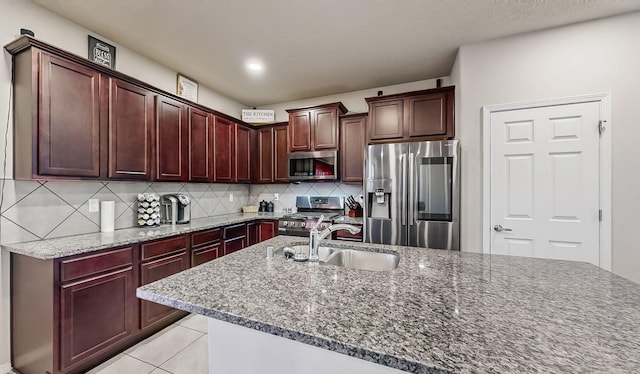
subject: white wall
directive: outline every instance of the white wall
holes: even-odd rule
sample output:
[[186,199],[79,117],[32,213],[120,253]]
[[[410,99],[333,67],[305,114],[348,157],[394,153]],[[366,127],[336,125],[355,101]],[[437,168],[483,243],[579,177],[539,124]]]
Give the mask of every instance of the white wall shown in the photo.
[[480,252],[482,243],[482,190],[481,107],[485,105],[516,102],[606,92],[612,92],[612,122],[608,131],[612,131],[613,187],[613,272],[635,281],[640,282],[640,180],[640,148],[637,143],[640,138],[640,51],[637,44],[640,33],[640,13],[633,14],[465,46],[460,48],[452,77],[453,84],[458,86],[456,132],[463,150],[462,233],[461,245],[465,250]]
[[[258,108],[261,109],[270,109],[275,110],[275,117],[277,122],[288,121],[288,114],[286,110],[330,103],[339,101],[343,103],[347,109],[349,113],[361,113],[368,112],[368,106],[364,98],[377,96],[379,90],[383,90],[383,95],[387,95],[412,91],[435,88],[437,79],[430,79],[400,84],[380,87],[325,96],[287,102],[268,105]],[[451,84],[449,77],[442,77],[441,86],[446,86]]]

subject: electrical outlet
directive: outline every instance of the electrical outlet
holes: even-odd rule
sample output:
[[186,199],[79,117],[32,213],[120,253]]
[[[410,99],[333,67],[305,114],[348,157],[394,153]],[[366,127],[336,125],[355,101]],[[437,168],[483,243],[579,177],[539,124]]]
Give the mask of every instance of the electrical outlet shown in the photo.
[[234,201],[234,197],[232,193],[230,193],[229,196],[229,201],[232,202]]
[[89,212],[99,212],[99,199],[89,199]]
[[274,201],[278,201],[279,199],[279,193],[274,193]]

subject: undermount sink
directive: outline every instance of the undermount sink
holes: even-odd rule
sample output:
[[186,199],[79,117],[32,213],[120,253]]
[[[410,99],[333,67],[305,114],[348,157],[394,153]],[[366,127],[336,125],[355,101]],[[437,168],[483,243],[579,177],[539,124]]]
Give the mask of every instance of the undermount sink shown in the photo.
[[[398,268],[399,258],[398,254],[389,253],[375,252],[335,247],[321,246],[318,248],[319,262],[337,266],[341,266],[363,270],[376,271],[390,271]],[[288,246],[284,248],[289,248],[297,253],[303,253],[308,254],[308,244]]]
[[347,249],[338,249],[329,256],[325,262],[332,265],[343,266],[351,268],[374,271],[390,271],[398,268],[399,256],[395,254]]

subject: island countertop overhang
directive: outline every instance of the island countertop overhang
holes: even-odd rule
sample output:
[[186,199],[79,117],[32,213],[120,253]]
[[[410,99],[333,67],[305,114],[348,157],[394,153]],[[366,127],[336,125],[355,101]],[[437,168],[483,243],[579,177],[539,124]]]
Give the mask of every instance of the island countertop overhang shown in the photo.
[[138,289],[138,297],[174,307],[411,372],[509,372],[601,370],[612,367],[627,371],[640,369],[640,286],[587,263],[581,263],[403,247],[350,243],[354,248],[397,251],[401,259],[398,268],[391,272],[371,272],[319,264],[298,263],[285,260],[279,251],[273,259],[266,259],[266,245],[278,248],[301,240],[293,237],[278,237]]

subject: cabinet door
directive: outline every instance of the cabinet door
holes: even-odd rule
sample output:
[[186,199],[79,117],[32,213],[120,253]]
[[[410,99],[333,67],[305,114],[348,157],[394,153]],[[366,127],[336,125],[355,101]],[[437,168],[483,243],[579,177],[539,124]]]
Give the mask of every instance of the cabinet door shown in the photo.
[[189,108],[189,134],[190,144],[189,151],[190,155],[189,180],[196,182],[213,182],[213,170],[212,163],[213,159],[212,146],[212,117],[209,113],[193,108]]
[[37,173],[41,175],[52,175],[86,177],[100,177],[100,74],[92,69],[55,57],[41,52],[38,109],[38,166]]
[[72,283],[62,284],[60,292],[60,360],[61,371],[79,364],[106,349],[131,337],[136,329],[137,314],[136,310],[135,283],[133,270],[131,266],[101,275],[83,279]]
[[334,108],[326,108],[313,110],[312,113],[313,143],[313,150],[336,149],[338,148],[338,110]]
[[214,182],[231,182],[235,181],[235,162],[234,158],[235,152],[234,148],[235,144],[234,138],[235,134],[234,128],[234,124],[223,118],[215,116],[214,125]]
[[367,118],[364,114],[363,116],[345,118],[341,120],[340,126],[340,133],[341,141],[340,154],[341,166],[340,164],[341,181],[347,183],[360,183],[363,181],[364,159],[364,154],[366,123]]
[[156,116],[155,139],[156,179],[162,181],[187,181],[188,177],[188,149],[189,145],[187,117],[185,105],[171,99],[161,96],[156,96]]
[[258,221],[250,222],[246,224],[247,231],[247,245],[250,246],[256,244],[261,241],[260,240],[260,224]]
[[302,112],[294,112],[289,114],[289,152],[302,151],[309,151],[312,149],[311,138],[311,111],[304,111]]
[[109,102],[109,148],[108,177],[114,179],[132,179],[151,180],[151,133],[154,120],[153,111],[154,105],[152,93],[140,87],[115,79],[110,79]]
[[[454,135],[449,133],[450,129],[452,133],[453,110],[449,108],[450,101],[453,102],[453,92],[448,92],[429,94],[406,98],[408,115],[408,136],[412,138],[417,137],[436,136],[451,137]],[[447,98],[451,95],[451,99]]]
[[235,131],[235,155],[236,153],[235,162],[235,181],[248,183],[251,182],[251,138],[250,129],[244,127],[234,123]]
[[[185,270],[189,267],[189,257],[186,251],[141,264],[140,273],[141,281],[141,285],[143,285],[162,279],[179,272]],[[141,314],[141,328],[148,328],[156,324],[184,313],[182,311],[159,304],[143,300],[141,300],[140,308]]]
[[394,99],[369,103],[369,140],[402,139],[404,132],[404,99]]
[[289,178],[288,169],[288,155],[287,144],[288,126],[278,126],[273,128],[274,147],[273,168],[274,182],[280,182],[287,183]]
[[275,165],[274,160],[274,132],[273,128],[262,128],[257,130],[257,136],[258,158],[256,174],[257,172],[256,183],[271,183],[273,180],[273,173]]
[[264,241],[276,236],[276,233],[277,221],[261,221],[259,227],[260,225],[259,242]]

